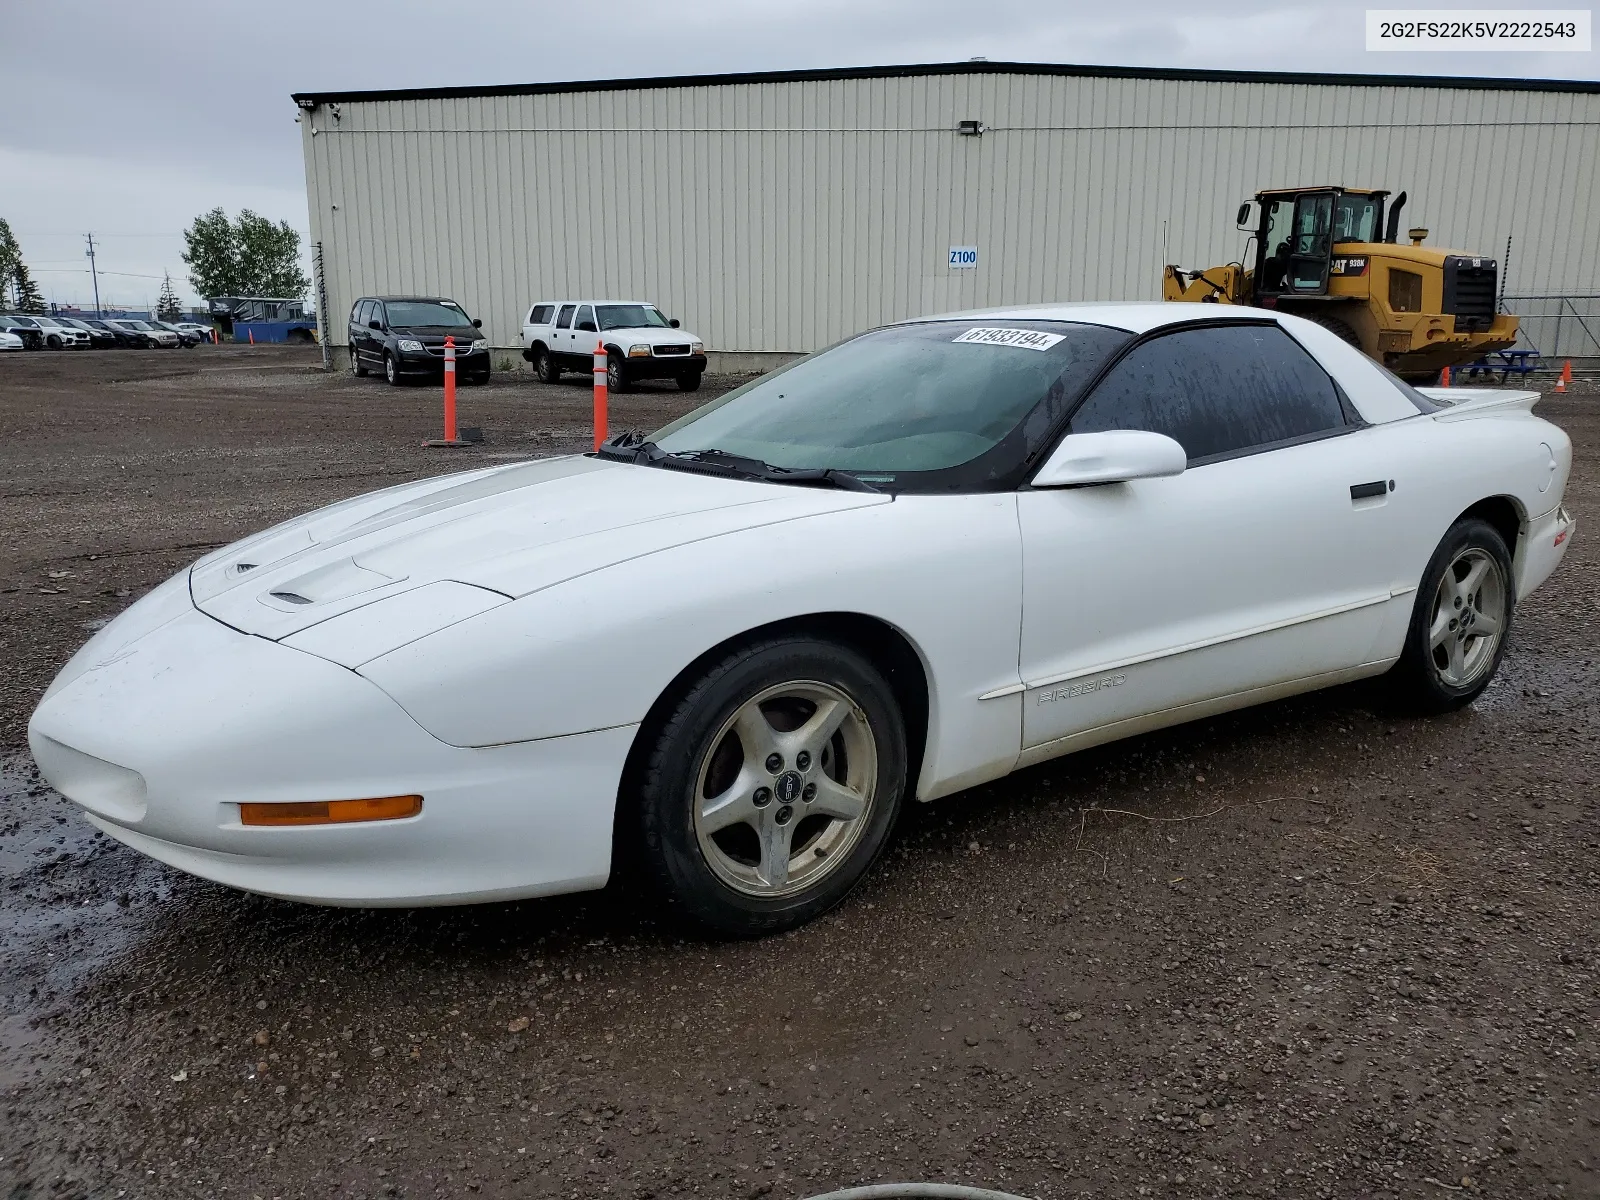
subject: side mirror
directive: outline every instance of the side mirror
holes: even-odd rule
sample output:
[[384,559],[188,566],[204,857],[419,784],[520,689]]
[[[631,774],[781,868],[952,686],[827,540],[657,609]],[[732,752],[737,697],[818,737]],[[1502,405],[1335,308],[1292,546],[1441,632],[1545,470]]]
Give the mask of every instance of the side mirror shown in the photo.
[[1236,214],[1236,226],[1241,229],[1250,229],[1254,227],[1250,220],[1252,203],[1248,201],[1240,205]]
[[676,329],[681,327],[679,319],[669,319],[669,326]]
[[1187,468],[1187,454],[1174,438],[1152,432],[1129,430],[1067,435],[1032,479],[1034,488],[1051,488],[1132,481],[1138,479],[1177,476]]
[[474,328],[482,329],[482,319],[473,319],[471,323]]
[[370,320],[368,323],[368,327],[373,330],[382,330],[382,323],[377,320]]

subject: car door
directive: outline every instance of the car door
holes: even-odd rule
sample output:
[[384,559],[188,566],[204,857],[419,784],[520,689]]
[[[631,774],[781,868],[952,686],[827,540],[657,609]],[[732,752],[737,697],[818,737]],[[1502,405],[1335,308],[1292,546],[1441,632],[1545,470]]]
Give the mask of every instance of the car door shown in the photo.
[[573,365],[592,367],[594,349],[598,339],[598,331],[593,305],[583,304],[578,307],[573,323]]
[[362,298],[355,304],[350,317],[348,335],[351,352],[356,358],[359,365],[366,366],[368,358],[366,350],[366,323],[370,302]]
[[559,365],[572,367],[571,357],[573,353],[574,339],[572,327],[577,305],[565,302],[560,308],[552,334],[552,351]]
[[1024,551],[1024,613],[1019,662],[1025,687],[1023,742],[1029,760],[1201,714],[1199,706],[1228,707],[1335,681],[1372,663],[1386,622],[1408,607],[1404,545],[1387,503],[1393,471],[1381,430],[1364,426],[1325,369],[1275,322],[1206,322],[1137,343],[1112,369],[1072,416],[1072,433],[1138,428],[1174,436],[1190,455],[1182,475],[1060,490],[1027,490],[1018,496]]

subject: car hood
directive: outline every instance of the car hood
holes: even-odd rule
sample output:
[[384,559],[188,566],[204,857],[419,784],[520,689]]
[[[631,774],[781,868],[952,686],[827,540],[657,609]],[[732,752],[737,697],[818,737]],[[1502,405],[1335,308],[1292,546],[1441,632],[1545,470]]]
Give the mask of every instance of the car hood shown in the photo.
[[466,344],[484,336],[478,329],[470,327],[418,326],[391,326],[391,331],[395,336],[413,338],[430,345],[443,345],[446,336],[453,336],[457,345]]
[[216,552],[192,567],[189,587],[196,607],[236,629],[272,639],[283,638],[343,613],[403,592],[446,580],[490,590],[510,599],[617,563],[734,531],[892,501],[885,495],[751,482],[575,456],[535,461],[404,485],[321,509]]
[[689,330],[653,327],[631,327],[606,330],[601,336],[624,338],[632,342],[654,345],[687,343],[700,340],[698,336]]

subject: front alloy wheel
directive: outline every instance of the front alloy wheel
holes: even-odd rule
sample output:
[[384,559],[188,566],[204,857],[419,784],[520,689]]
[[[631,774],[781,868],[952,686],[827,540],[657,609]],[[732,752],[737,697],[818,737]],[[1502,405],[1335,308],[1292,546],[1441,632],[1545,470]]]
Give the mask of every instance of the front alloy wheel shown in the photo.
[[629,391],[629,382],[623,360],[619,355],[610,354],[607,360],[607,388],[609,392],[620,393]]
[[667,712],[657,715],[641,736],[648,754],[630,769],[629,800],[636,805],[644,859],[680,914],[706,930],[726,936],[754,936],[796,927],[841,902],[881,852],[894,825],[906,779],[906,734],[896,697],[875,667],[850,646],[791,635],[737,648],[691,683]]
[[392,353],[386,353],[384,359],[384,365],[385,379],[390,386],[400,386],[400,377],[396,361]]
[[838,687],[816,681],[795,681],[766,688],[737,709],[710,740],[698,771],[694,796],[694,822],[698,845],[712,871],[729,887],[756,897],[784,897],[813,886],[842,864],[863,831],[876,792],[877,744],[864,714]]

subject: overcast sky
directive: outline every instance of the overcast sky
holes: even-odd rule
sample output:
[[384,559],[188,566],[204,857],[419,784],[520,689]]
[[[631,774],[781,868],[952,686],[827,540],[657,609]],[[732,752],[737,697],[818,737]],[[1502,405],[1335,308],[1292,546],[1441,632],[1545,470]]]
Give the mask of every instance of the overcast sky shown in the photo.
[[[184,298],[193,301],[180,257],[182,231],[203,210],[245,208],[307,228],[300,140],[290,93],[298,91],[515,83],[674,74],[989,59],[1148,66],[1600,78],[1600,53],[1370,53],[1365,50],[1364,4],[1338,0],[1153,0],[1143,3],[1022,0],[615,0],[602,5],[477,0],[471,4],[394,0],[275,0],[268,4],[179,5],[77,0],[73,3],[7,3],[0,29],[0,216],[9,220],[43,293],[57,302],[90,302],[83,233],[97,234],[103,301],[142,307],[159,293],[162,272],[170,271]],[[1502,9],[1536,7],[1499,0]]]

